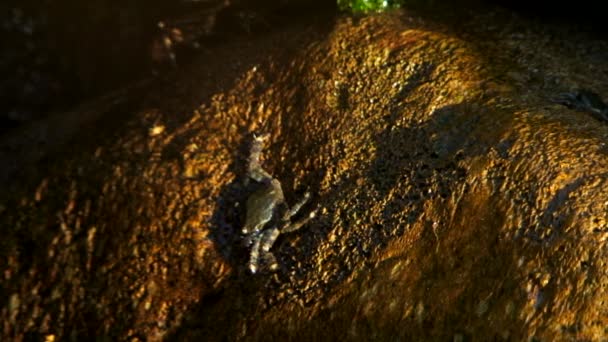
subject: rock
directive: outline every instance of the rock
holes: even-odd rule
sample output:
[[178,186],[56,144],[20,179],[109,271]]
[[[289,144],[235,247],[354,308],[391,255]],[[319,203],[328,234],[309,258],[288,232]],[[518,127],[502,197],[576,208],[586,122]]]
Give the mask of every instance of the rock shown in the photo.
[[[5,182],[0,219],[5,234],[0,249],[4,267],[3,292],[20,299],[1,311],[3,340],[39,336],[152,340],[299,339],[409,340],[574,339],[599,340],[608,337],[606,252],[608,175],[607,127],[587,113],[575,111],[550,101],[551,96],[579,86],[606,95],[605,64],[589,66],[588,57],[608,47],[577,33],[534,24],[496,10],[464,15],[454,10],[437,16],[402,12],[356,19],[340,18],[303,25],[218,46],[203,52],[190,68],[168,78],[120,93],[124,101],[106,97],[102,111],[94,103],[75,112],[84,115],[74,125],[48,120],[47,131],[59,124],[62,142],[27,143],[11,149],[14,140],[3,140],[1,162],[12,161],[21,176]],[[276,273],[252,276],[245,271],[248,252],[241,247],[238,232],[243,222],[245,162],[249,133],[261,130],[272,134],[263,166],[281,180],[289,204],[309,189],[322,214],[299,232],[279,238],[273,251],[283,268]]]

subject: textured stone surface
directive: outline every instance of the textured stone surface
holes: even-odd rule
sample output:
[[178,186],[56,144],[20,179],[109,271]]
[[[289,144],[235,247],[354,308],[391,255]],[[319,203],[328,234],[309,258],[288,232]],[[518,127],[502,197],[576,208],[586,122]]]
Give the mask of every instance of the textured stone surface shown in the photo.
[[[557,94],[580,86],[607,95],[606,66],[600,63],[608,48],[581,34],[535,25],[501,12],[435,16],[401,13],[357,19],[339,18],[231,43],[204,52],[189,68],[165,80],[105,99],[103,111],[95,103],[75,111],[85,117],[73,125],[63,125],[64,146],[3,143],[2,162],[11,160],[22,177],[9,183],[1,198],[0,221],[5,237],[1,243],[3,337],[12,338],[52,335],[58,338],[104,336],[114,339],[266,339],[290,336],[297,341],[322,338],[432,340],[467,339],[600,339],[608,337],[606,249],[607,217],[608,128],[587,113],[572,111],[549,101]],[[297,233],[281,236],[273,250],[283,268],[275,274],[252,276],[245,271],[247,251],[240,247],[239,235],[247,193],[242,192],[248,138],[251,131],[269,131],[272,139],[264,154],[264,167],[281,180],[289,204],[308,189],[314,194],[311,205],[320,206],[319,217]]]

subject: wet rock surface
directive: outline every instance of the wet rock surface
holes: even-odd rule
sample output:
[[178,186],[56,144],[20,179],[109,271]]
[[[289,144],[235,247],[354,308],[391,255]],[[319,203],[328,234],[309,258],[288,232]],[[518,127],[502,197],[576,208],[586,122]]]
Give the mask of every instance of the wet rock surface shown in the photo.
[[[62,123],[63,145],[26,143],[15,148],[14,140],[3,139],[0,161],[13,163],[13,174],[5,177],[0,216],[5,237],[0,244],[3,272],[1,308],[2,337],[13,340],[52,336],[61,339],[93,337],[142,340],[296,339],[345,338],[356,340],[480,339],[601,340],[608,336],[606,241],[608,234],[607,126],[589,114],[551,102],[552,96],[577,87],[608,95],[607,66],[599,62],[608,52],[608,46],[576,32],[536,25],[505,12],[418,14],[406,11],[363,18],[326,18],[205,50],[190,67],[162,80],[122,92],[73,113],[90,118],[71,124],[49,120],[35,132],[51,131]],[[288,203],[295,203],[306,190],[313,194],[310,205],[320,207],[318,217],[296,233],[280,236],[272,250],[281,266],[278,272],[253,276],[246,271],[248,253],[238,236],[244,220],[246,161],[252,131],[271,133],[262,165],[281,182]]]

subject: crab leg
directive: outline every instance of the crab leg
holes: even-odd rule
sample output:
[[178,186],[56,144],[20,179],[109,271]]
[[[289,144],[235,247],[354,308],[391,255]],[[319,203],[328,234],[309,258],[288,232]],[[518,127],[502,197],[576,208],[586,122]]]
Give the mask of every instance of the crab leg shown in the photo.
[[261,238],[255,239],[255,240],[254,244],[251,250],[250,258],[248,266],[252,274],[256,273],[258,268],[259,252],[260,242],[261,244]]
[[271,261],[271,268],[276,268],[276,260],[269,251],[272,246],[278,237],[280,233],[279,228],[273,228],[263,232],[254,239],[255,241],[251,251],[249,263],[249,268],[252,274],[256,273],[258,268],[260,256],[260,252],[264,253],[263,254],[263,258]]
[[278,228],[274,228],[266,231],[262,234],[261,238],[261,248],[264,253],[263,259],[264,258],[266,263],[271,270],[275,270],[278,266],[276,259],[273,254],[269,252],[271,248],[280,234],[280,230]]
[[284,221],[287,221],[298,212],[301,208],[310,198],[310,193],[306,192],[308,193],[305,193],[303,198],[298,202],[289,210],[286,212],[283,218]]
[[268,265],[268,268],[272,271],[274,271],[278,269],[278,265],[279,266],[275,256],[271,253],[270,252],[264,254],[263,257],[265,265]]
[[313,210],[308,216],[301,219],[284,227],[281,232],[284,233],[288,233],[293,232],[299,229],[309,221],[316,216],[316,210]]
[[268,252],[278,237],[280,233],[280,231],[277,227],[272,229],[266,230],[262,235],[260,239],[262,241],[261,244],[261,248],[264,252]]

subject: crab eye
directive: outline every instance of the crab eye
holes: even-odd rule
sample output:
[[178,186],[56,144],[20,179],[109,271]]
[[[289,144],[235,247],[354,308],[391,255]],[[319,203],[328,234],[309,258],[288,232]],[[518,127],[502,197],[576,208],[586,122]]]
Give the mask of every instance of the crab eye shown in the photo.
[[243,228],[242,231],[243,234],[248,234],[249,233],[247,228]]

